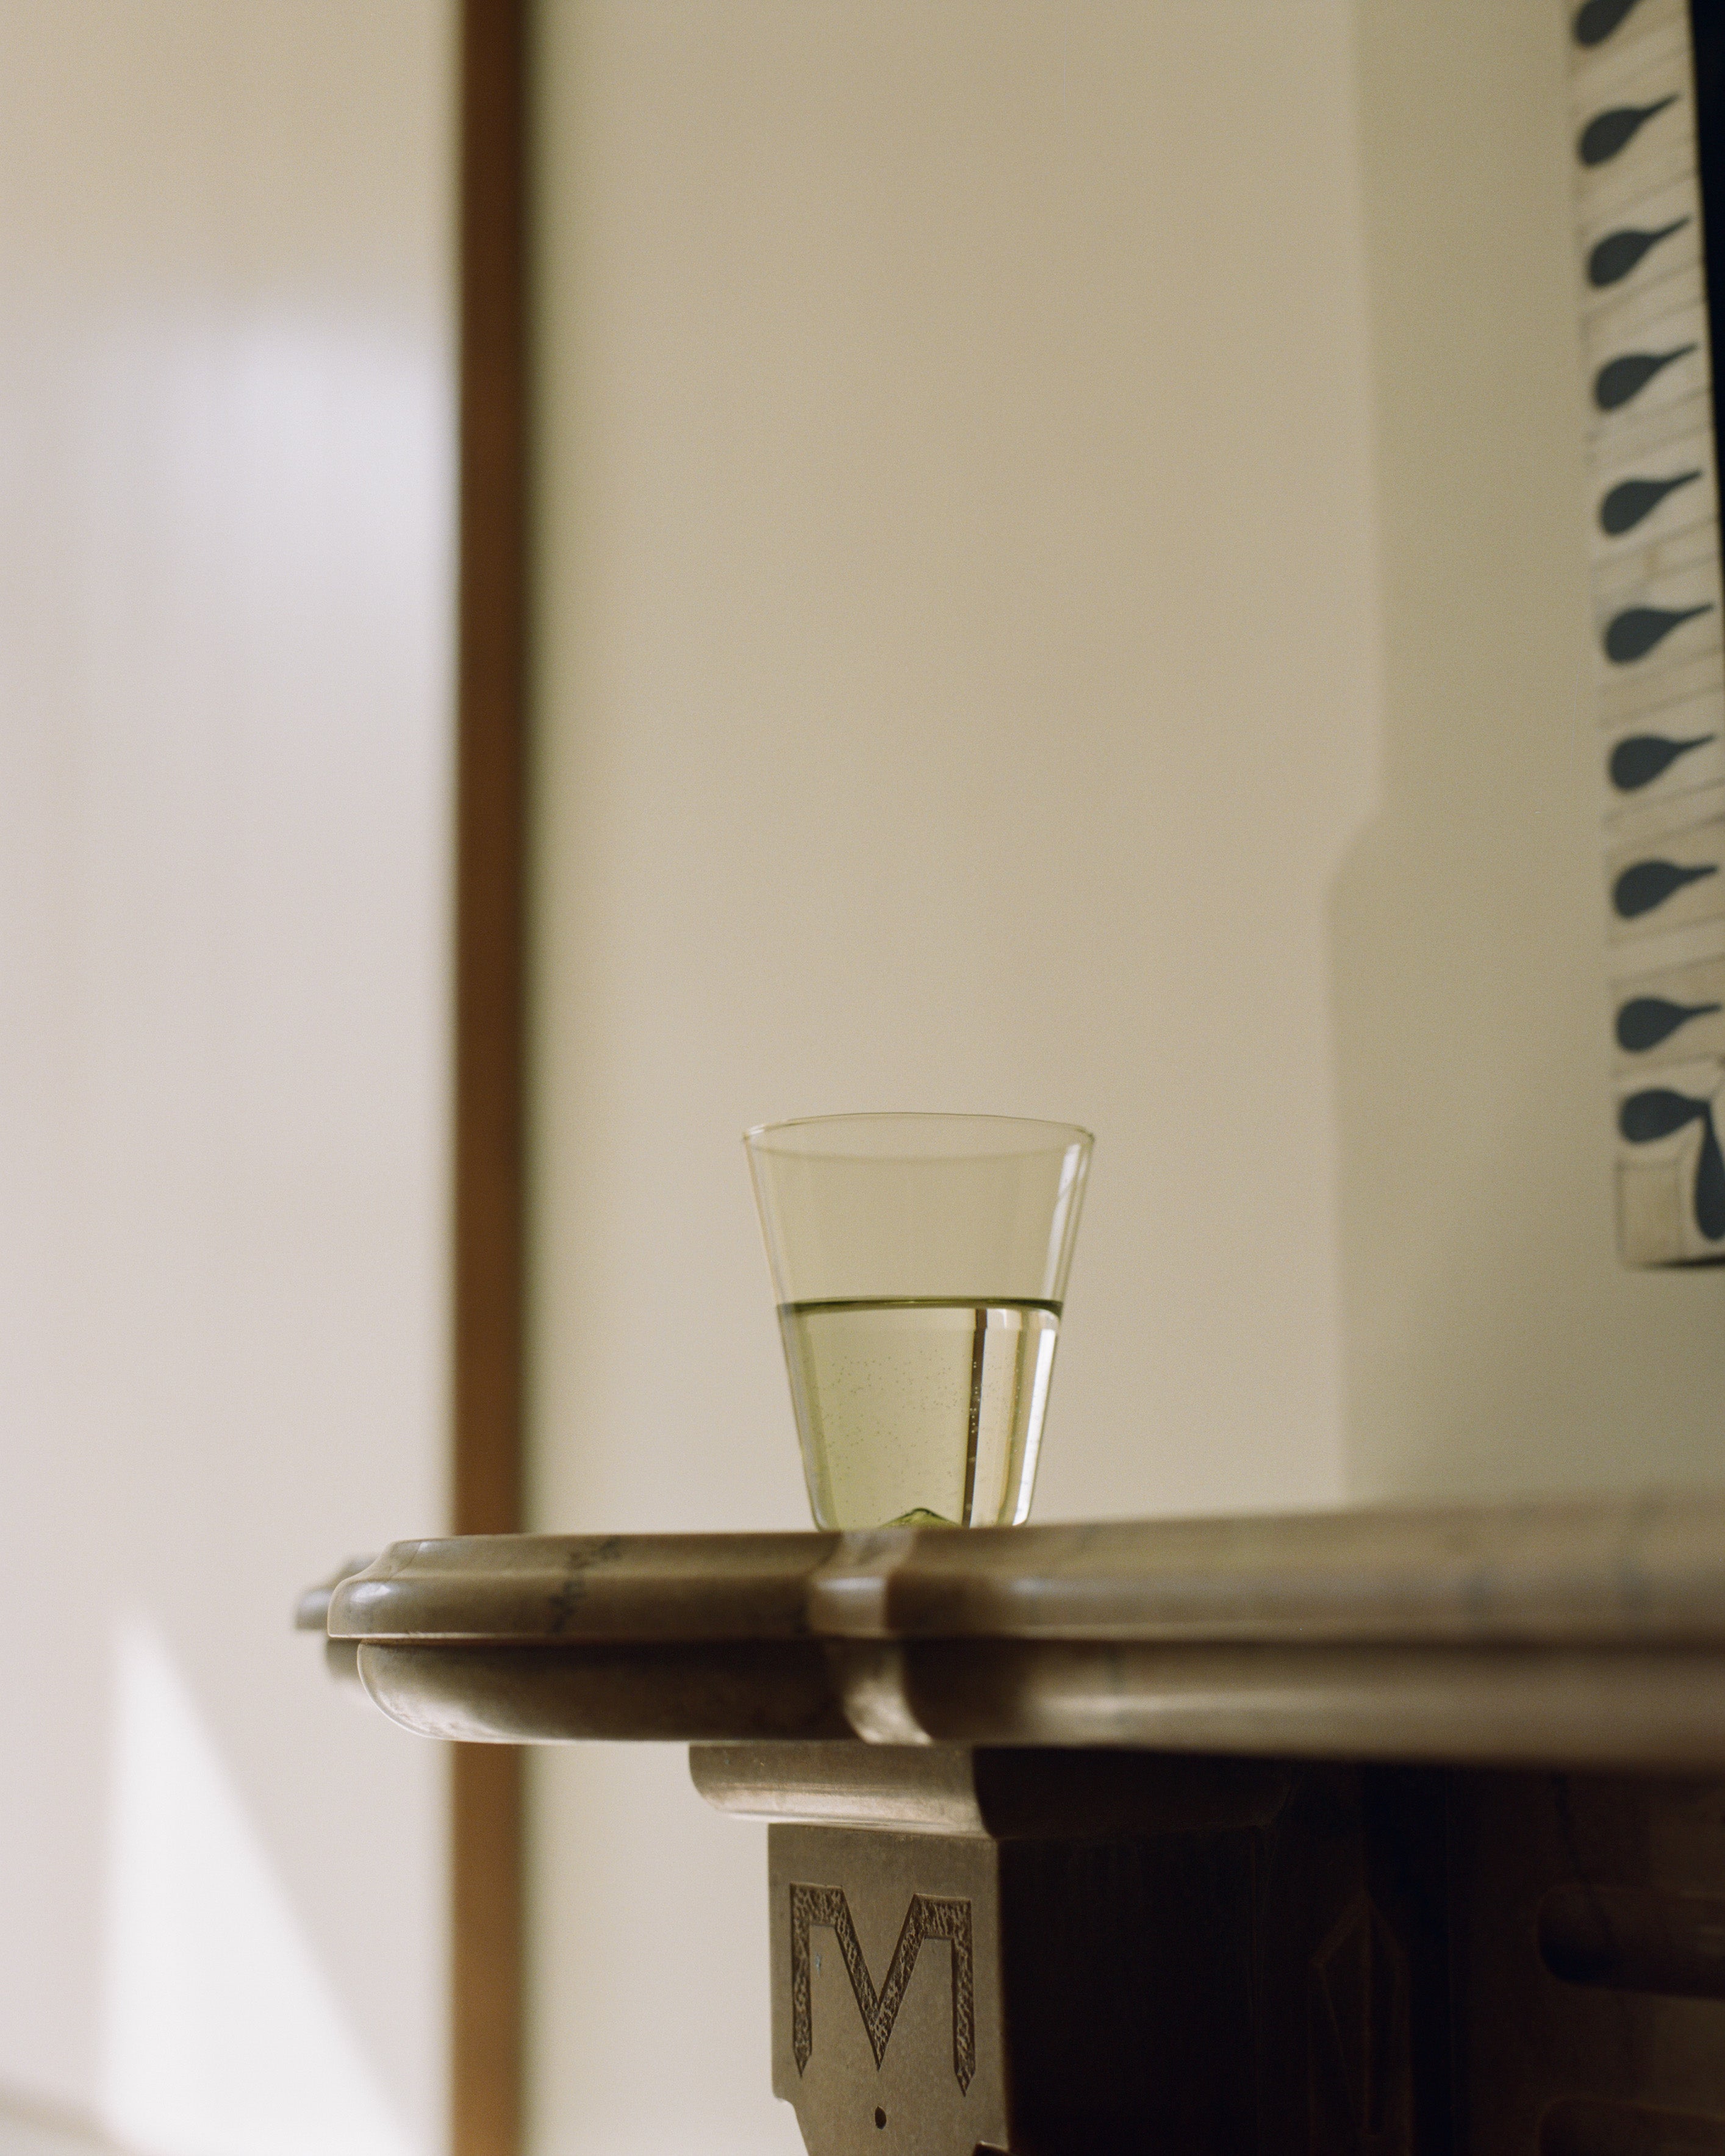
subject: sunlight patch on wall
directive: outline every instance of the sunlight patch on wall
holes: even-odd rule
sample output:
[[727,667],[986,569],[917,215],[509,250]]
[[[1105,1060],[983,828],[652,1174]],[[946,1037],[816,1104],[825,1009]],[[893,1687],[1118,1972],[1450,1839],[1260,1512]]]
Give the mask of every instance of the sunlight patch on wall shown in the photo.
[[118,1640],[115,1776],[110,1837],[102,2052],[103,2119],[116,2137],[155,2156],[415,2156],[355,2041],[185,1682],[156,1630],[136,1618],[123,1624]]

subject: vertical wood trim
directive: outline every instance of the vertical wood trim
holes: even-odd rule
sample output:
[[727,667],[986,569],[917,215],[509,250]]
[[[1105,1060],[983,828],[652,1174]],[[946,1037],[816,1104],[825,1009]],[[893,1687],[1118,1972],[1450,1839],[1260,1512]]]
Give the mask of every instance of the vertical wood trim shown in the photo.
[[521,2140],[522,1999],[521,1888],[521,1765],[520,1750],[509,1745],[459,1744],[451,1747],[454,1876],[450,2069],[450,2139],[453,2156],[517,2156]]
[[[527,568],[526,0],[460,0],[459,424],[454,1219],[453,1528],[459,1534],[514,1532],[521,1526],[523,1268],[524,980]],[[520,1754],[514,1748],[459,1745],[452,1748],[451,2143],[454,2156],[516,2156],[521,2144],[522,2026],[521,1798]]]

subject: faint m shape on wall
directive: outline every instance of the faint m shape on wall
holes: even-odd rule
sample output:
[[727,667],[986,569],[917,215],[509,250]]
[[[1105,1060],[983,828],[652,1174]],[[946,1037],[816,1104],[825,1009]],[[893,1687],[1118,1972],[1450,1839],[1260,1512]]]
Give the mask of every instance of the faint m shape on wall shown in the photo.
[[945,1939],[950,1945],[953,2071],[962,2092],[968,2090],[976,2064],[972,1907],[968,1900],[913,1894],[883,1983],[877,1993],[860,1947],[845,1891],[839,1887],[793,1883],[790,1885],[792,2045],[799,2076],[805,2071],[813,2051],[810,1933],[815,1924],[833,1929],[875,2059],[880,2067],[924,1940]]

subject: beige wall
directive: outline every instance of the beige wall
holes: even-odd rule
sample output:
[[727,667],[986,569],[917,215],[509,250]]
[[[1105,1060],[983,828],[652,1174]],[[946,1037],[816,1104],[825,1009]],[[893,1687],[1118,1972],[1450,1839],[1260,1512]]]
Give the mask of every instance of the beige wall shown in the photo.
[[[796,1527],[807,1518],[770,1295],[737,1135],[754,1120],[854,1106],[937,1106],[1080,1118],[1100,1134],[1050,1412],[1040,1516],[1326,1502],[1344,1490],[1328,894],[1376,799],[1378,631],[1366,319],[1348,13],[1341,4],[1120,6],[548,0],[542,51],[542,435],[534,1397],[536,1519],[564,1528]],[[537,1759],[536,2147],[556,2152],[794,2148],[795,2128],[766,2090],[764,1851],[756,1833],[701,1812],[677,1753],[578,1752]]]
[[[1487,0],[1163,0],[1107,5],[544,0],[541,134],[543,449],[534,1385],[536,1517],[563,1528],[794,1527],[805,1518],[783,1378],[736,1133],[752,1120],[856,1106],[937,1106],[1081,1118],[1100,1134],[1051,1407],[1040,1517],[1719,1477],[1725,1273],[1626,1274],[1615,1259],[1595,742],[1592,737],[1562,8]],[[590,1751],[537,1762],[535,2146],[545,2152],[795,2147],[767,2095],[762,1847],[693,1802],[676,1753]]]
[[0,0],[0,2148],[19,2107],[102,2117],[127,2143],[172,2156],[398,2156],[441,2143],[445,1874],[441,1760],[335,1696],[315,1643],[288,1630],[295,1594],[347,1554],[442,1519],[450,398],[449,10],[429,0]]

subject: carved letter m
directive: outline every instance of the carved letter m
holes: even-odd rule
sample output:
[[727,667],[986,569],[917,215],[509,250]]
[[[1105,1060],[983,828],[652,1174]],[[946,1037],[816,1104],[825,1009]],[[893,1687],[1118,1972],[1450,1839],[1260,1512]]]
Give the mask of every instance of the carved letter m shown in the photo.
[[968,1901],[913,1894],[882,1986],[877,1993],[863,1955],[845,1892],[840,1887],[790,1885],[792,2025],[793,2049],[799,2076],[806,2070],[813,2049],[809,1931],[817,1924],[834,1930],[878,2070],[882,2060],[923,1941],[929,1938],[945,1939],[951,1948],[953,2070],[961,2091],[967,2091],[975,2069],[974,1989],[971,1903]]

